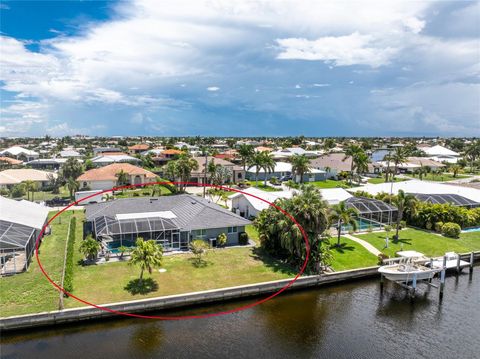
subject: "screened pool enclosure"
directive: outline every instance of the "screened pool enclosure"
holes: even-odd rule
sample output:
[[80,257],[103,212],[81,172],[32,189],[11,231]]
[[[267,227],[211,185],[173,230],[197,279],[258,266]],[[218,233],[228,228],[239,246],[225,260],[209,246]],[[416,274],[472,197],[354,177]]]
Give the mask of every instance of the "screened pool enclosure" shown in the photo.
[[[391,224],[397,220],[398,211],[397,208],[380,200],[362,197],[352,197],[345,200],[346,207],[356,209],[358,213],[358,218],[356,219],[357,225],[357,230],[364,231],[370,228],[374,229],[378,229],[386,225]],[[342,226],[342,232],[346,232],[350,230],[352,226]]]
[[14,274],[27,269],[29,261],[34,251],[36,236],[36,232],[35,228],[30,227],[23,225],[6,221],[0,220],[0,266],[2,275]]
[[468,198],[455,194],[425,194],[413,193],[412,195],[416,197],[419,201],[426,202],[434,204],[451,204],[455,206],[463,207],[468,208],[475,208],[480,207],[480,203],[474,201]]
[[180,230],[170,218],[165,218],[165,215],[161,216],[156,213],[151,213],[147,215],[145,214],[141,217],[133,215],[118,215],[114,217],[103,216],[95,218],[93,222],[93,227],[96,237],[102,241],[110,251],[115,252],[117,248],[122,246],[129,247],[135,246],[136,239],[140,237],[146,240],[154,240],[166,250],[178,250],[188,248],[188,238],[186,235],[182,236]]

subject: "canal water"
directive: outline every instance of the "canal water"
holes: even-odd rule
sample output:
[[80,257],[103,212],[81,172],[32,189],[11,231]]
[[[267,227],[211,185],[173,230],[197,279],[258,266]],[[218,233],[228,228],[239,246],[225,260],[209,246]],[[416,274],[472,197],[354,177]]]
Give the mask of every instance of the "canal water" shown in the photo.
[[[2,336],[1,354],[2,358],[190,358],[434,358],[480,358],[480,268],[476,267],[472,277],[466,272],[458,277],[448,276],[443,301],[439,302],[438,289],[421,287],[413,303],[408,299],[404,290],[388,283],[381,295],[378,280],[370,280],[285,294],[252,309],[222,317],[182,321],[158,321],[135,319],[118,319],[6,335]],[[246,303],[240,302],[179,311],[171,314],[190,314],[223,310]]]

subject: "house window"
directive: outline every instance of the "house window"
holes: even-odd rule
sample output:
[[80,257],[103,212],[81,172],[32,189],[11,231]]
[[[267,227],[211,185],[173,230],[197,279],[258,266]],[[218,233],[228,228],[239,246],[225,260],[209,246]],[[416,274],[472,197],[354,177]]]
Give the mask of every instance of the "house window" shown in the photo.
[[201,229],[193,231],[193,234],[194,238],[205,238],[206,234],[206,230],[204,229]]
[[237,233],[238,232],[238,228],[236,227],[228,227],[227,229],[227,233],[229,234],[233,233]]

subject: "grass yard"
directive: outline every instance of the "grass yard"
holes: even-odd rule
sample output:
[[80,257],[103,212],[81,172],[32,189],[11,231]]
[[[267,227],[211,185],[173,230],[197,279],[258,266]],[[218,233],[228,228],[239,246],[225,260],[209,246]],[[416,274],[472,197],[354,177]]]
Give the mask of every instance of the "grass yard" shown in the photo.
[[[368,179],[368,183],[372,184],[376,184],[385,183],[385,178],[383,177],[379,177],[377,178],[372,178]],[[395,182],[401,182],[406,180],[408,179],[402,178],[397,178],[399,177],[395,178]]]
[[250,239],[252,239],[259,247],[260,243],[258,232],[254,226],[255,225],[250,224],[245,227],[245,231],[248,235]]
[[[45,311],[58,310],[59,293],[48,281],[41,272],[35,257],[33,256],[27,271],[16,275],[0,278],[0,316],[3,317]],[[52,224],[52,234],[44,238],[39,251],[40,259],[45,270],[54,281],[60,282],[63,265],[65,245],[70,216],[75,215],[77,218],[77,241],[81,238],[83,213],[80,211],[68,211],[61,214],[61,223],[58,217]],[[50,212],[50,219],[54,214],[56,212]]]
[[[115,191],[115,193],[114,197],[117,198],[122,198],[143,197],[150,197],[152,194],[152,187],[154,186],[146,186],[145,188],[129,189],[125,189],[122,193],[121,189],[120,191]],[[171,194],[171,191],[167,188],[159,186],[159,187],[161,191],[161,195],[167,195]],[[158,192],[154,195],[158,197]]]
[[264,181],[248,181],[249,184],[250,182],[251,187],[255,187],[264,191],[271,192],[281,191],[282,190],[281,187],[276,188],[272,186],[268,185],[268,180],[266,186],[264,185]]
[[[422,180],[433,181],[443,182],[444,181],[449,181],[463,178],[467,178],[472,177],[468,175],[458,174],[457,177],[453,177],[453,174],[449,173],[436,174],[428,173],[428,174],[423,176]],[[421,179],[417,176],[415,176],[411,175],[410,177],[414,179]]]
[[306,182],[304,183],[308,184],[312,184],[319,188],[344,188],[348,188],[349,186],[345,181],[341,181],[329,179],[328,179],[324,181]]
[[391,257],[395,257],[395,253],[401,250],[403,245],[403,250],[414,250],[423,253],[427,256],[440,256],[449,251],[461,253],[480,250],[480,232],[474,233],[465,233],[458,239],[447,238],[436,234],[410,228],[399,232],[400,239],[398,243],[394,243],[391,239],[394,233],[392,231],[390,234],[389,248],[384,249],[386,233],[382,232],[363,234],[354,236],[365,240],[384,253]]
[[[157,283],[159,288],[146,294],[132,294],[124,289],[130,281],[139,278],[140,269],[125,262],[120,262],[80,267],[76,267],[74,281],[75,289],[74,294],[84,299],[98,304],[185,293],[281,279],[290,278],[296,274],[295,270],[264,254],[257,248],[243,248],[217,249],[209,251],[205,257],[205,267],[193,267],[193,255],[188,253],[168,256],[164,256],[162,268],[167,269],[165,273],[159,273],[157,269],[150,275]],[[77,307],[83,305],[69,298],[65,302],[66,307]]]
[[378,264],[378,260],[376,256],[367,251],[363,246],[345,237],[341,237],[341,247],[332,246],[333,261],[331,266],[335,271],[339,271],[365,267],[374,266]]

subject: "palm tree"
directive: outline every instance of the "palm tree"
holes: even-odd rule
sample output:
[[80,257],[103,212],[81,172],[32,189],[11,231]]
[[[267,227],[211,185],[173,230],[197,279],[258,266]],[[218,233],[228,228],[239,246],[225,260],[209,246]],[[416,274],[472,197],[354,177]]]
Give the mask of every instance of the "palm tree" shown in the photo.
[[263,159],[262,160],[262,167],[265,171],[264,184],[265,188],[267,185],[266,183],[267,179],[267,174],[274,172],[276,164],[272,156],[269,152],[265,151],[261,153]]
[[83,167],[82,163],[81,163],[76,159],[72,157],[67,159],[67,161],[63,165],[61,171],[61,176],[66,182],[70,178],[76,179],[77,178],[82,174],[84,170]]
[[356,218],[358,215],[357,209],[347,207],[345,201],[343,201],[338,204],[333,206],[330,213],[329,218],[332,223],[337,221],[337,230],[338,234],[336,247],[340,246],[341,229],[343,224],[350,225],[354,231],[357,229],[357,223]]
[[456,178],[459,173],[460,173],[462,168],[458,165],[453,165],[450,169],[450,170],[453,174],[453,177]]
[[129,178],[128,173],[124,172],[122,168],[116,175],[117,179],[117,185],[119,186],[123,186],[128,185],[129,181]]
[[345,152],[345,155],[342,161],[345,161],[350,158],[351,158],[350,180],[350,186],[352,183],[354,174],[355,166],[356,164],[354,160],[360,153],[364,152],[362,148],[359,146],[354,144],[350,144],[347,148]]
[[[176,162],[176,172],[182,183],[179,188],[184,191],[187,183],[184,183],[189,181],[191,177],[191,172],[194,170],[198,170],[199,167],[198,162],[191,157],[187,154],[182,154]],[[207,171],[207,167],[203,170]]]
[[127,253],[128,249],[127,247],[122,245],[123,246],[121,246],[117,248],[120,254],[120,259],[123,259],[123,257],[126,251]]
[[202,262],[202,255],[206,253],[209,248],[209,247],[208,243],[201,239],[195,239],[197,240],[193,240],[190,244],[190,249],[194,255],[196,259],[196,265],[199,266]]
[[370,159],[368,155],[364,152],[363,151],[358,153],[353,157],[353,158],[358,176],[358,183],[360,184],[361,175],[367,172],[368,172],[368,164],[370,163]]
[[30,200],[30,193],[32,193],[32,202],[34,199],[34,194],[38,187],[38,186],[37,182],[31,180],[27,180],[22,182],[24,184],[24,188],[27,194],[27,200]]
[[258,186],[258,175],[263,166],[264,161],[264,157],[261,152],[258,152],[251,156],[248,163],[248,169],[255,167],[255,178],[256,186]]
[[419,176],[419,179],[422,180],[423,180],[423,176],[425,176],[428,172],[428,167],[422,165],[422,163],[420,163],[421,167],[419,167],[416,171],[416,172]]
[[390,164],[392,160],[392,158],[391,153],[389,153],[384,156],[383,161],[386,161],[387,163],[387,167],[385,171],[385,182],[388,182],[389,180],[390,173],[391,171]]
[[304,155],[293,155],[291,158],[292,167],[292,171],[294,176],[294,180],[296,183],[296,177],[299,176],[300,178],[300,183],[303,183],[303,178],[304,174],[309,172],[310,170],[310,162],[308,158]]
[[85,257],[88,261],[92,261],[96,258],[101,247],[99,242],[90,236],[83,240],[79,248],[79,250]]
[[391,158],[394,163],[394,170],[392,180],[394,180],[398,170],[398,165],[406,162],[407,160],[407,152],[404,148],[400,147],[397,147],[393,153],[392,152]]
[[406,194],[403,190],[399,190],[399,191],[393,202],[396,205],[398,212],[396,224],[396,233],[393,240],[398,241],[399,235],[398,237],[400,222],[402,219],[404,211],[408,209],[411,214],[415,213],[416,208],[417,200],[414,196],[410,194]]
[[141,284],[143,279],[143,274],[146,269],[151,275],[153,268],[161,266],[163,255],[163,249],[161,245],[159,245],[153,240],[144,241],[141,237],[136,240],[136,246],[131,253],[129,264],[133,265],[137,265],[140,267],[141,271],[139,279],[139,283]]
[[250,145],[245,144],[241,144],[238,150],[238,154],[241,160],[243,167],[244,173],[246,170],[246,166],[249,162],[252,156],[255,154],[254,147]]
[[79,183],[73,178],[68,178],[66,185],[69,191],[70,198],[73,199],[73,195],[79,188]]

